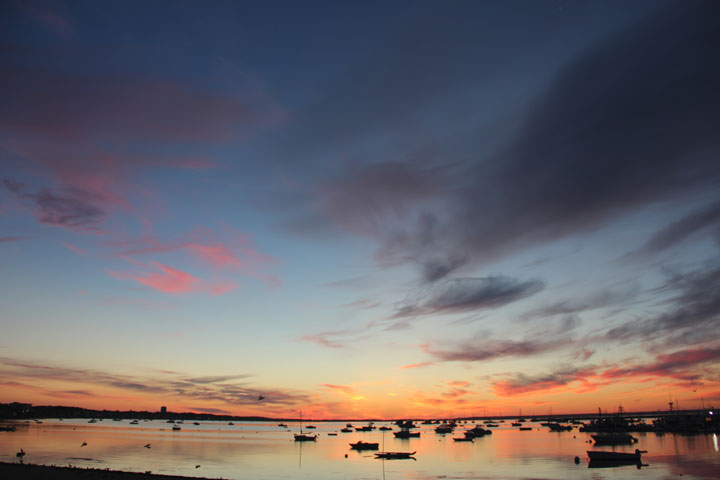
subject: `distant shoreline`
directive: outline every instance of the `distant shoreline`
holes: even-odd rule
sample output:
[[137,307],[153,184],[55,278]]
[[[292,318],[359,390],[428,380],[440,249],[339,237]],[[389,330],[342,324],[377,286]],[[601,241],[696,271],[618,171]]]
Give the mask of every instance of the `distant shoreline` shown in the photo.
[[[138,411],[98,410],[65,406],[34,406],[15,402],[10,404],[0,404],[0,421],[7,420],[24,420],[57,418],[62,419],[118,419],[178,420],[213,421],[253,421],[276,422],[300,422],[302,418],[224,415],[206,413],[165,411],[161,412]],[[595,419],[606,416],[618,416],[640,418],[655,418],[670,414],[695,414],[704,412],[708,409],[689,409],[685,410],[628,411],[614,412],[528,414],[522,415],[528,419],[535,420],[541,419],[562,420],[568,419],[587,420]],[[305,417],[305,422],[392,422],[411,419],[416,421],[450,419],[449,417],[419,417],[408,416],[389,419],[365,418],[350,418],[328,419]],[[467,420],[510,419],[517,418],[521,415],[507,414],[503,415],[468,415],[451,417],[455,420]]]
[[90,480],[184,480],[192,479],[199,480],[210,480],[206,477],[191,477],[146,473],[129,472],[114,470],[90,468],[52,466],[42,465],[0,462],[0,478],[11,480],[73,480],[77,479]]

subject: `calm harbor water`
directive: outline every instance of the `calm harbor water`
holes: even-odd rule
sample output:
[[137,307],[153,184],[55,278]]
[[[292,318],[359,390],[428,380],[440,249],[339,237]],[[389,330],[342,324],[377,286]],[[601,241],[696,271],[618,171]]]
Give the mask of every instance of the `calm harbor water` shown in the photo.
[[[493,433],[469,443],[453,442],[471,422],[460,426],[454,435],[439,435],[434,432],[434,425],[420,425],[421,438],[395,439],[391,432],[339,432],[345,423],[317,423],[318,442],[294,442],[292,433],[299,431],[299,425],[290,423],[287,429],[267,422],[217,422],[183,423],[181,431],[171,431],[172,425],[162,421],[141,421],[135,426],[128,420],[118,421],[104,420],[90,425],[87,420],[58,419],[16,424],[17,432],[0,432],[0,461],[16,462],[15,453],[22,448],[27,452],[25,462],[32,463],[82,466],[192,476],[234,479],[398,479],[558,479],[646,479],[651,478],[720,479],[720,440],[717,435],[684,436],[635,433],[640,442],[632,446],[616,446],[615,451],[648,450],[642,457],[647,467],[626,466],[609,468],[589,468],[586,450],[612,449],[612,447],[591,447],[589,434],[576,431],[554,433],[536,424],[527,423],[533,431],[521,431],[503,422]],[[375,460],[373,452],[350,451],[348,443],[358,441],[379,442],[388,451],[416,451],[415,460]],[[575,455],[581,458],[580,464],[574,464]]]

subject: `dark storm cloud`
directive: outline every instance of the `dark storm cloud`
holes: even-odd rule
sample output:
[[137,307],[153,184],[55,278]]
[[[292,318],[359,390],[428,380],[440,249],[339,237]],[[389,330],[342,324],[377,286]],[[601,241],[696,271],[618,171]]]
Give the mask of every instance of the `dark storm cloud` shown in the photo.
[[490,308],[497,308],[535,294],[544,288],[544,283],[539,280],[531,280],[523,281],[505,276],[498,275],[478,278],[459,278],[445,281],[433,285],[429,292],[422,294],[419,299],[414,300],[399,308],[392,317],[397,318],[440,313],[455,313],[473,311]]
[[[373,165],[349,168],[343,178],[334,177],[324,189],[334,192],[331,203],[320,197],[319,209],[343,226],[374,225],[380,245],[378,256],[382,264],[416,262],[425,281],[436,281],[461,267],[464,262],[482,262],[523,248],[578,233],[588,232],[635,209],[660,201],[681,200],[700,191],[720,191],[719,136],[716,129],[720,121],[720,31],[713,20],[720,15],[718,2],[673,2],[639,22],[583,50],[559,69],[547,88],[536,96],[514,130],[507,128],[503,143],[490,141],[476,122],[448,134],[444,140],[419,138],[404,151],[410,153],[400,170],[395,160],[378,159]],[[376,182],[369,187],[370,196],[361,194],[373,172],[392,171],[400,187]],[[455,87],[452,67],[448,67],[448,84],[437,85]],[[401,99],[408,94],[399,85],[387,91],[397,92]],[[429,165],[442,175],[423,176]],[[416,179],[423,178],[424,196]],[[376,199],[388,200],[378,209]],[[386,118],[381,110],[375,113],[385,122]],[[391,132],[401,127],[387,125]]]

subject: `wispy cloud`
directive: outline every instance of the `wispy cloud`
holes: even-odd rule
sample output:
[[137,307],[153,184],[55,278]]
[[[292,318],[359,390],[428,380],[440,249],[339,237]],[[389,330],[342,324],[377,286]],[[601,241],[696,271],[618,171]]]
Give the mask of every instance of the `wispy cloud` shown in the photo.
[[608,341],[632,341],[637,340],[650,341],[662,338],[673,338],[676,343],[690,345],[709,341],[719,338],[715,328],[720,315],[720,267],[713,265],[706,268],[673,274],[661,289],[670,298],[661,306],[663,310],[659,313],[646,315],[639,319],[610,328],[603,338]]
[[[512,133],[496,142],[486,141],[482,125],[462,126],[462,130],[448,132],[448,138],[409,142],[404,151],[361,166],[352,165],[326,179],[307,209],[314,209],[346,231],[375,237],[379,246],[377,254],[380,265],[417,264],[422,279],[430,282],[449,277],[465,266],[481,264],[526,248],[592,231],[657,202],[696,198],[701,191],[714,200],[720,169],[716,160],[720,147],[720,140],[711,125],[720,124],[719,109],[707,107],[718,103],[720,71],[711,45],[720,44],[720,34],[709,19],[718,14],[718,6],[712,2],[674,3],[583,50],[559,68],[547,87],[536,95]],[[317,141],[308,126],[329,125],[336,117],[323,118],[338,98],[329,96],[319,113],[306,112],[308,122],[297,128],[305,134],[295,139],[292,159],[306,151],[309,163],[327,143]],[[715,217],[715,211],[702,213],[652,239],[648,248],[658,248],[695,231]],[[346,124],[332,126],[343,140],[360,148],[361,140],[374,137],[376,125],[354,125],[354,130]],[[415,108],[421,108],[439,93],[426,83],[413,86],[412,92],[428,90]],[[441,42],[456,43],[457,52],[465,49],[454,35],[464,30],[462,25]],[[463,85],[463,78],[449,78],[440,84],[444,87]],[[458,73],[452,59],[437,58],[453,72]],[[392,85],[396,78],[383,79],[377,85]],[[389,91],[382,90],[377,98],[388,98]],[[353,106],[365,113],[371,106]],[[434,45],[428,47],[428,56],[437,51]],[[326,139],[328,129],[318,128]],[[393,181],[373,181],[383,176]],[[378,115],[385,123],[392,117]],[[401,78],[414,70],[409,66]],[[365,102],[366,95],[355,96]]]
[[131,279],[158,291],[166,293],[190,293],[197,290],[201,280],[186,272],[157,262],[152,262],[150,265],[160,272],[150,272],[139,274],[115,271],[107,271],[112,276],[119,279]]
[[345,385],[325,384],[321,384],[321,386],[331,391],[337,391],[342,393],[346,395],[355,395],[356,393],[355,389],[351,387]]
[[530,375],[522,372],[510,375],[492,382],[493,389],[498,396],[511,396],[566,389],[579,393],[586,393],[618,381],[632,382],[653,379],[673,379],[694,384],[708,383],[717,385],[718,379],[716,365],[720,355],[720,348],[712,347],[679,351],[655,356],[651,362],[631,361],[621,365],[588,365],[580,367],[572,367],[566,366],[545,374]]
[[249,378],[247,374],[194,377],[178,373],[167,373],[150,376],[140,376],[124,375],[93,369],[83,369],[68,367],[53,366],[41,363],[25,361],[7,357],[0,357],[0,372],[6,381],[20,381],[31,386],[33,381],[41,382],[45,388],[55,382],[63,383],[70,382],[76,385],[86,385],[87,389],[76,389],[94,394],[93,387],[108,387],[129,393],[137,393],[154,395],[173,396],[187,400],[215,401],[230,406],[245,405],[255,407],[263,396],[263,405],[274,406],[286,406],[309,404],[309,396],[305,393],[279,388],[260,388],[246,384],[239,384],[234,381]]
[[565,367],[549,374],[539,375],[527,375],[523,373],[519,373],[508,379],[500,380],[493,382],[493,389],[497,395],[504,396],[510,396],[555,390],[561,388],[567,388],[572,384],[576,382],[582,383],[581,391],[585,392],[593,390],[597,388],[597,384],[590,382],[587,378],[593,378],[595,374],[595,368],[581,368]]
[[486,338],[490,335],[484,334],[467,341],[437,345],[426,344],[422,346],[424,351],[439,361],[483,362],[505,357],[528,357],[568,347],[569,337],[561,335],[554,335],[552,339],[544,338],[519,340]]
[[26,237],[18,236],[2,236],[4,237],[0,237],[0,243],[12,243],[19,242],[26,239],[24,238]]
[[[155,236],[148,236],[126,240],[106,240],[102,246],[109,249],[122,258],[128,258],[152,255],[157,256],[174,252],[185,252],[201,262],[203,266],[216,270],[229,272],[247,277],[255,278],[272,287],[282,286],[282,280],[268,271],[271,266],[277,263],[277,259],[261,252],[254,244],[250,235],[233,231],[229,239],[223,240],[221,235],[211,229],[205,228],[198,228],[177,238],[165,239]],[[221,286],[232,289],[236,283],[232,281],[223,281],[215,290],[222,290]]]
[[300,340],[302,341],[315,343],[322,346],[335,349],[344,348],[344,345],[333,338],[334,337],[342,336],[348,334],[349,330],[338,330],[336,331],[331,331],[321,332],[314,334],[301,336]]
[[412,301],[398,309],[393,318],[442,313],[458,313],[499,307],[535,294],[544,288],[544,282],[537,280],[529,280],[523,281],[505,276],[491,276],[478,278],[461,278],[449,280],[433,285],[429,292],[423,292],[427,298],[421,298]]
[[3,182],[6,189],[15,195],[18,199],[27,200],[31,203],[31,207],[38,221],[45,224],[65,227],[76,230],[99,232],[99,225],[105,220],[107,213],[102,207],[108,199],[95,192],[72,188],[55,191],[48,189],[42,189],[36,192],[31,192],[25,185],[5,178]]
[[712,204],[689,214],[682,218],[673,222],[656,232],[640,249],[625,256],[624,258],[643,257],[664,251],[679,244],[693,235],[706,229],[713,228],[720,229],[720,204]]

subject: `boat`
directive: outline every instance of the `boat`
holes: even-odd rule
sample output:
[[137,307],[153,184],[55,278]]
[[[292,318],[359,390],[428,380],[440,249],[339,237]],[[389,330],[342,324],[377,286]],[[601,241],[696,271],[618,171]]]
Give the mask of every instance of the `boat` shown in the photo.
[[351,449],[358,450],[376,450],[380,447],[378,443],[372,443],[368,442],[358,441],[358,442],[349,444]]
[[139,424],[138,420],[134,420],[129,423],[132,425],[137,425]]
[[599,461],[622,462],[641,462],[641,453],[647,453],[647,451],[643,451],[636,449],[634,453],[617,452],[609,451],[587,451],[587,454],[591,461]]
[[335,432],[328,432],[327,435],[330,436],[337,436],[337,433]]
[[404,429],[417,428],[412,420],[399,420],[394,423],[400,428]]
[[379,427],[379,430],[382,431],[388,431],[392,430],[392,428],[387,426],[383,426]]
[[308,441],[316,441],[317,439],[317,435],[308,435],[303,433],[302,426],[302,413],[301,411],[300,428],[300,433],[296,434],[294,434],[294,440],[297,441],[303,442]]
[[371,431],[376,427],[369,425],[365,426],[359,427],[355,427],[355,430],[359,432],[366,432]]
[[632,444],[638,441],[638,439],[627,433],[602,433],[591,435],[596,444]]
[[193,422],[193,425],[199,426],[201,424],[198,422]]
[[10,432],[14,432],[16,431],[16,427],[14,426],[10,426],[8,427],[4,426],[0,426],[0,431]]
[[455,437],[452,439],[456,442],[473,442],[475,437],[473,436],[466,436],[464,437]]
[[439,434],[443,434],[452,433],[454,429],[451,425],[444,424],[435,428],[435,432]]
[[177,425],[173,425],[172,430],[173,431],[180,431],[181,429],[181,427]]
[[352,430],[354,429],[350,428],[345,427],[347,428],[342,428],[340,431],[344,433],[350,433],[354,431]]
[[520,422],[514,422],[510,424],[514,427],[518,427],[522,426],[522,423]]
[[413,458],[413,455],[417,452],[384,452],[376,453],[375,455],[377,459],[389,459],[387,460],[396,459],[408,459]]
[[289,427],[287,425],[283,423],[280,423],[276,426],[285,428]]
[[564,431],[568,431],[572,430],[572,426],[570,425],[564,425],[557,423],[548,423],[546,426],[550,428],[550,430],[555,432]]
[[308,429],[316,429],[317,427],[313,425],[309,425],[304,428]]
[[532,427],[520,427],[519,430],[522,431],[531,431],[532,429]]
[[492,430],[486,430],[479,426],[476,426],[473,428],[465,431],[464,434],[467,437],[478,437],[483,436],[487,434],[492,434]]
[[397,432],[393,432],[394,436],[401,439],[414,438],[420,437],[420,432],[412,432],[408,430],[402,430]]

